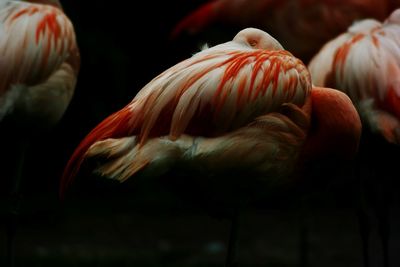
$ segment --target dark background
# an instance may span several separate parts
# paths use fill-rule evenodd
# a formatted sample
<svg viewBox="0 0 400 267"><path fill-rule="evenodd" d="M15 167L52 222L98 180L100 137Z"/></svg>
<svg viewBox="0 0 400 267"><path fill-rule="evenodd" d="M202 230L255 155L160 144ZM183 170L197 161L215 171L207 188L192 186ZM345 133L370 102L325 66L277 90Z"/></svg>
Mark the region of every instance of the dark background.
<svg viewBox="0 0 400 267"><path fill-rule="evenodd" d="M62 2L65 11L75 26L82 62L75 94L65 115L60 122L52 131L37 138L28 153L22 186L23 195L17 240L17 266L223 266L229 229L229 221L208 216L205 212L156 183L146 183L121 185L81 175L64 201L60 201L58 194L59 180L63 169L74 149L86 134L107 116L125 106L145 84L162 71L197 52L202 44L201 38L184 38L173 43L167 37L177 21L204 1L175 0L171 1L141 1L140 5L134 1L83 1L71 0ZM358 203L356 182L348 174L343 177L342 168L337 166L341 182L333 186L323 186L304 197L291 191L248 208L242 218L239 257L243 266L298 266L308 250L308 266L362 266L361 242L355 209ZM380 244L376 241L373 246L373 266L379 266ZM230 40L237 29L220 28L221 39ZM325 169L319 168L312 174L321 180L329 179ZM391 250L396 253L398 236L395 230L391 235ZM5 240L5 230L0 230L0 240ZM0 243L0 251L4 251L4 243ZM394 212L393 221L399 221ZM372 239L377 240L376 232ZM347 178L349 183L343 183Z"/></svg>

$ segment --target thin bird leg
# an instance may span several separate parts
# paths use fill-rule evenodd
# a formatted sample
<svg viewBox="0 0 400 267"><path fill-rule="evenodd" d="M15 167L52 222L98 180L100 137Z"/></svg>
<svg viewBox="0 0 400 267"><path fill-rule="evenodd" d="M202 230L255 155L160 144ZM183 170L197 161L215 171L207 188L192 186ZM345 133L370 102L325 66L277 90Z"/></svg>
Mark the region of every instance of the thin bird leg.
<svg viewBox="0 0 400 267"><path fill-rule="evenodd" d="M370 267L369 260L369 256L370 258L369 252L370 236L371 230L369 217L367 213L367 193L368 195L366 181L368 175L367 173L364 177L361 172L362 165L359 158L355 163L354 170L355 175L359 185L359 191L358 197L356 201L356 215L357 215L360 234L362 245L363 267Z"/></svg>
<svg viewBox="0 0 400 267"><path fill-rule="evenodd" d="M389 267L389 239L390 231L389 214L378 214L378 230L381 238L383 253L383 267ZM382 211L378 213L384 213Z"/></svg>
<svg viewBox="0 0 400 267"><path fill-rule="evenodd" d="M381 196L378 198L377 203L375 207L375 213L377 218L378 224L378 231L381 241L382 246L383 262L383 267L389 267L389 247L390 225L390 213L391 195L389 191L384 183L383 188L380 192Z"/></svg>
<svg viewBox="0 0 400 267"><path fill-rule="evenodd" d="M360 228L362 223L366 224L372 219L371 216L377 221L377 230L381 247L381 252L382 260L383 267L389 267L389 247L390 225L390 212L392 197L391 187L390 183L391 179L390 175L384 171L378 171L384 169L385 165L381 165L379 157L373 160L379 165L363 164L369 166L373 166L373 168L363 175L360 179L362 196L360 199L364 201L364 205L360 205L360 209L364 208L364 214L359 214L360 224ZM370 229L371 225L364 225L364 231L371 235L372 230ZM371 248L368 247L364 249L369 253L372 252ZM370 206L370 215L367 214L368 211L366 207ZM370 244L372 240L368 239L366 245ZM364 219L360 217L364 215ZM369 267L369 264L364 266Z"/></svg>
<svg viewBox="0 0 400 267"><path fill-rule="evenodd" d="M362 244L363 265L365 267L369 267L369 238L371 230L370 228L368 216L363 208L359 206L357 209L357 214L360 233Z"/></svg>
<svg viewBox="0 0 400 267"><path fill-rule="evenodd" d="M308 200L306 196L302 197L300 203L301 203L301 207L299 209L298 219L299 221L299 261L298 266L301 267L307 267L309 264L309 211Z"/></svg>
<svg viewBox="0 0 400 267"><path fill-rule="evenodd" d="M239 239L238 237L240 213L240 208L236 207L234 211L233 215L231 219L231 225L229 239L227 256L226 260L225 267L238 267L239 265L238 259L237 256Z"/></svg>
<svg viewBox="0 0 400 267"><path fill-rule="evenodd" d="M12 177L10 195L10 200L9 213L7 217L6 227L7 229L6 252L6 266L11 267L15 267L15 247L17 230L18 220L22 198L20 190L24 165L26 148L28 144L24 141L22 141L16 145L18 146L14 152L15 154L15 164Z"/></svg>

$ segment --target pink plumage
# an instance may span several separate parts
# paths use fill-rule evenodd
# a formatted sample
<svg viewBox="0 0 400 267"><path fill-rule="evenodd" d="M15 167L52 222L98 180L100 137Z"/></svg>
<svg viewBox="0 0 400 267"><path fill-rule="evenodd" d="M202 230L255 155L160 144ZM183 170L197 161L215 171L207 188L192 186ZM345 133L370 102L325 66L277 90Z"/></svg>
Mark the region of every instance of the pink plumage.
<svg viewBox="0 0 400 267"><path fill-rule="evenodd" d="M306 62L318 51L323 44L343 31L356 20L372 17L378 19L384 19L391 11L400 6L399 0L341 0L337 1L327 0L282 0L278 1L270 0L216 0L207 2L179 21L170 35L174 39L186 34L192 36L206 33L216 26L223 26L240 28L249 27L256 27L271 33L280 41L285 48Z"/></svg>
<svg viewBox="0 0 400 267"><path fill-rule="evenodd" d="M351 97L367 129L376 134L380 134L390 143L400 144L400 67L400 19L400 10L396 10L382 23L372 19L368 19L355 23L344 33L327 43L312 60L309 65L314 84L320 86L329 86L343 91Z"/></svg>
<svg viewBox="0 0 400 267"><path fill-rule="evenodd" d="M357 149L360 130L360 123L357 113L347 96L335 90L324 88L312 88L309 72L304 64L281 46L279 42L268 34L258 29L249 28L239 32L232 41L203 50L160 74L140 90L131 103L106 119L90 132L77 148L67 164L61 183L62 196L73 180L86 158L96 160L95 173L121 182L133 176L160 176L172 170L186 172L198 177L222 177L225 172L236 173L242 183L250 183L254 180L263 180L270 184L281 184L290 183L289 177L295 170L300 159L331 153L341 157L353 155ZM325 118L325 112L330 109L337 110ZM314 120L318 120L318 126L312 127Z"/></svg>
<svg viewBox="0 0 400 267"><path fill-rule="evenodd" d="M53 126L63 115L74 93L80 62L79 50L77 45L73 26L71 22L63 12L58 1L46 1L52 5L12 1L5 1L0 8L0 21L2 25L0 43L0 121L13 121L12 123L24 127L28 125L37 129Z"/></svg>
<svg viewBox="0 0 400 267"><path fill-rule="evenodd" d="M21 183L25 182L23 171L26 170L24 162L29 143L35 143L38 137L57 124L64 114L73 96L80 66L80 56L73 25L62 9L61 5L58 0L14 1L1 0L0 5L0 140L3 157L1 169L2 175L1 180L6 197L10 198L6 216L7 236L7 257L5 262L6 266L14 266L14 248L17 219L21 211L22 201ZM41 177L37 173L34 178Z"/></svg>

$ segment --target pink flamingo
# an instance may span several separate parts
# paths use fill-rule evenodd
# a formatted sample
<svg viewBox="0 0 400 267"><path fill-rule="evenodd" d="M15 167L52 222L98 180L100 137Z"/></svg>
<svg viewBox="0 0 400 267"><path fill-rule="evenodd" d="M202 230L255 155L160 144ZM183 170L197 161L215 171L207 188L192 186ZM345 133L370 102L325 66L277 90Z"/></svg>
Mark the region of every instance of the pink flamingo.
<svg viewBox="0 0 400 267"><path fill-rule="evenodd" d="M388 185L391 174L385 172L393 159L396 155L388 155L389 150L397 149L395 153L398 154L398 146L400 142L400 42L400 9L396 9L383 23L373 19L366 19L353 24L348 30L326 44L321 50L311 61L309 66L313 81L316 85L336 88L348 94L354 103L359 113L365 129L361 148L366 155L359 160L367 167L371 169L363 179L363 183L374 183L364 189L376 191L382 187L385 192L392 186ZM389 221L388 203L390 196L390 191L373 197L383 198L377 203L373 203L374 211L379 219L379 229L383 244L384 254L384 266L389 266L388 257ZM369 226L364 224L362 219L363 240L368 240ZM373 181L370 173L375 173L376 177ZM368 241L363 249L367 252L368 248ZM368 254L364 253L367 257L363 260L368 264ZM360 157L365 155L360 153Z"/></svg>
<svg viewBox="0 0 400 267"><path fill-rule="evenodd" d="M16 227L16 216L18 215L20 202L19 198L25 150L35 135L40 133L56 124L62 117L73 95L79 69L80 59L73 26L63 11L61 5L58 0L24 1L11 1L1 0L0 5L0 124L0 133L2 137L2 147L8 156L3 167L4 172L10 174L11 193L12 203L10 221L8 227L8 265L14 266L13 244ZM7 170L11 165L14 170Z"/></svg>
<svg viewBox="0 0 400 267"><path fill-rule="evenodd" d="M172 39L185 35L194 36L210 32L216 26L224 26L241 28L246 27L256 27L269 32L282 43L285 48L301 59L306 62L329 40L344 31L356 20L371 17L378 19L384 19L391 11L400 6L399 0L340 0L336 1L328 0L282 0L278 1L270 0L211 0L202 5L178 22L172 32Z"/></svg>
<svg viewBox="0 0 400 267"><path fill-rule="evenodd" d="M219 188L218 194L232 199L226 202L236 207L247 189L250 199L253 192L271 190L296 183L293 177L302 161L325 155L334 155L347 158L352 157L357 151L361 125L358 115L349 98L339 91L326 88L312 87L310 76L305 65L282 47L279 42L265 32L254 28L248 28L239 32L233 40L201 51L189 58L166 70L144 86L129 104L104 120L85 137L70 158L61 181L61 196L65 194L84 161L90 159L96 162L94 171L102 176L122 182L131 178L162 176L172 171L186 174L186 178L206 188ZM232 267L235 263L234 254L235 226L234 219L226 264Z"/></svg>

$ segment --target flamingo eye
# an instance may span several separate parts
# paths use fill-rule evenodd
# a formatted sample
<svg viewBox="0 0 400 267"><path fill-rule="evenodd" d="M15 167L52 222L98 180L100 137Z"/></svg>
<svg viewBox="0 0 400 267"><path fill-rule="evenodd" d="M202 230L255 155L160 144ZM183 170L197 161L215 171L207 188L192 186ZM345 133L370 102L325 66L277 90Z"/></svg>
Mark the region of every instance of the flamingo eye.
<svg viewBox="0 0 400 267"><path fill-rule="evenodd" d="M251 47L255 47L257 45L257 41L255 40L251 40L250 39L249 44Z"/></svg>

